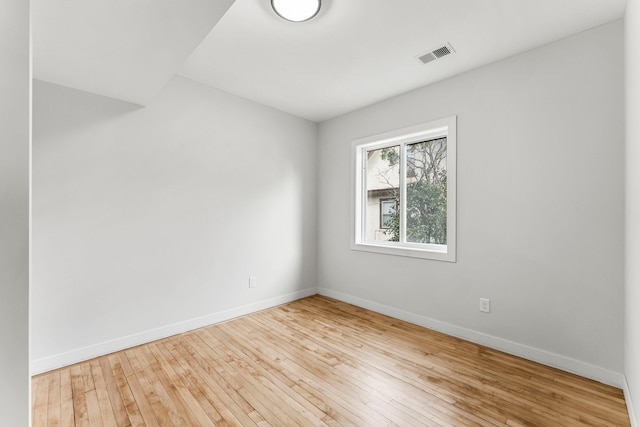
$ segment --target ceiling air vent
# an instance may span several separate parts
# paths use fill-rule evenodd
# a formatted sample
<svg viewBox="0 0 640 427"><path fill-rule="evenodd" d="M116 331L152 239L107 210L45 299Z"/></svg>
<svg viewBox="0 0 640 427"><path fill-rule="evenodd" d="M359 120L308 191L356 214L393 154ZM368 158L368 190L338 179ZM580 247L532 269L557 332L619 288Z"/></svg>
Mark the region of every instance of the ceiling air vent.
<svg viewBox="0 0 640 427"><path fill-rule="evenodd" d="M436 49L420 55L416 58L423 64L426 64L436 59L439 59L445 56L455 52L451 45L448 43Z"/></svg>

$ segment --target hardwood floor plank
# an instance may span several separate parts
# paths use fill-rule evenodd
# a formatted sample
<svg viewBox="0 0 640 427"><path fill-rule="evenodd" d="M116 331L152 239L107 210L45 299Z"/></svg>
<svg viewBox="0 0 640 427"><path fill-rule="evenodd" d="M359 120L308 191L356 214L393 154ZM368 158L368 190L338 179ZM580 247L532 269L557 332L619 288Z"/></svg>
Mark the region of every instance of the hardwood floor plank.
<svg viewBox="0 0 640 427"><path fill-rule="evenodd" d="M81 365L74 365L70 368L72 385L73 405L75 426L80 427L84 427L89 426L89 416L87 410L85 391L85 383L83 378ZM34 426L40 425L35 423L34 422Z"/></svg>
<svg viewBox="0 0 640 427"><path fill-rule="evenodd" d="M32 407L32 420L34 425L47 426L48 424L48 401L49 385L50 375L43 375L35 378L33 381L33 387L32 394L33 398Z"/></svg>
<svg viewBox="0 0 640 427"><path fill-rule="evenodd" d="M71 369L65 368L60 371L60 390L61 395L60 418L60 426L65 427L73 427L74 423L73 390L72 391Z"/></svg>
<svg viewBox="0 0 640 427"><path fill-rule="evenodd" d="M133 398L134 398L139 411L145 425L156 427L160 426L152 407L140 383L136 374L130 364L126 352L121 352L117 354L117 367L121 370L125 377ZM119 387L122 391L123 386ZM129 409L128 414L132 413Z"/></svg>
<svg viewBox="0 0 640 427"><path fill-rule="evenodd" d="M61 411L60 371L58 370L53 372L49 377L48 394L47 416L48 422L48 426L57 427L60 425Z"/></svg>
<svg viewBox="0 0 640 427"><path fill-rule="evenodd" d="M87 408L87 413L89 420L89 425L92 427L104 427L100 406L95 388L85 392L85 396Z"/></svg>
<svg viewBox="0 0 640 427"><path fill-rule="evenodd" d="M115 423L118 427L130 427L131 423L128 415L117 383L114 377L111 365L110 358L104 357L97 360L102 378L101 383L97 388L104 390L103 392L108 398L113 415ZM103 395L103 400L105 399Z"/></svg>
<svg viewBox="0 0 640 427"><path fill-rule="evenodd" d="M90 364L92 375L94 382L96 395L100 409L101 418L102 422L105 427L117 427L115 412L109 394L109 390L106 385L102 371L100 359L93 359Z"/></svg>
<svg viewBox="0 0 640 427"><path fill-rule="evenodd" d="M129 425L134 426L141 426L145 425L144 420L137 402L128 383L117 355L111 355L106 358L109 362L111 369L112 375L105 377L115 382L115 386L121 398ZM127 421L119 419L119 423L121 422L125 425L127 425Z"/></svg>
<svg viewBox="0 0 640 427"><path fill-rule="evenodd" d="M40 375L32 379L32 417L34 426L255 426L270 427L289 426L501 426L522 427L545 426L630 426L622 391L596 382L325 297L315 296Z"/></svg>
<svg viewBox="0 0 640 427"><path fill-rule="evenodd" d="M81 375L83 384L83 388L85 392L92 391L90 390L95 390L95 385L92 374L90 365L91 361L87 361L80 364L79 365L81 371Z"/></svg>
<svg viewBox="0 0 640 427"><path fill-rule="evenodd" d="M36 377L32 377L31 384L31 419L35 420L37 415L41 419L43 419L46 426L47 419L46 421L46 414L44 417L39 414L38 415L36 410L42 407L38 400L38 394L39 386L41 382L40 378L46 377L47 374Z"/></svg>
<svg viewBox="0 0 640 427"><path fill-rule="evenodd" d="M129 351L127 356L132 358L138 362L141 370L135 373L135 375L144 391L146 397L149 402L160 425L173 425L177 426L184 425L188 425L178 409L175 403L171 398L156 375L157 364L155 361L151 362L143 354L149 350L144 346L139 346Z"/></svg>

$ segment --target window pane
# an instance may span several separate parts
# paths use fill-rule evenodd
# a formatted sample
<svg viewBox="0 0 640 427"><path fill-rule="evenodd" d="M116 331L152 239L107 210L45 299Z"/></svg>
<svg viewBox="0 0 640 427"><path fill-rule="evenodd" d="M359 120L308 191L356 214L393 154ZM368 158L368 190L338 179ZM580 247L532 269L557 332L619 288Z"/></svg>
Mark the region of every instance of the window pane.
<svg viewBox="0 0 640 427"><path fill-rule="evenodd" d="M381 223L380 228L387 229L391 227L394 216L395 218L397 207L397 203L395 199L380 199L380 219Z"/></svg>
<svg viewBox="0 0 640 427"><path fill-rule="evenodd" d="M446 169L447 137L407 145L406 208L406 241L416 243L446 244L447 193L447 174Z"/></svg>
<svg viewBox="0 0 640 427"><path fill-rule="evenodd" d="M366 151L367 168L366 183L367 204L365 237L366 241L399 241L399 224L398 215L395 207L398 203L400 177L399 166L400 146L394 146L381 149Z"/></svg>

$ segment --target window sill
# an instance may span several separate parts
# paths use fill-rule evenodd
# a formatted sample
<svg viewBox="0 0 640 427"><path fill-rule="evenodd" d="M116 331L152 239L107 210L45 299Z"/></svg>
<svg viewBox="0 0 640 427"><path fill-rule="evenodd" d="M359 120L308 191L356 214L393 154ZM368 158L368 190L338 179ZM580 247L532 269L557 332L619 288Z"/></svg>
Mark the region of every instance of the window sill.
<svg viewBox="0 0 640 427"><path fill-rule="evenodd" d="M354 250L377 253L382 254L433 260L451 262L456 262L455 254L447 251L447 246L441 245L430 245L431 247L427 248L423 248L403 246L395 246L388 244L378 244L371 242L364 243L352 243L351 249Z"/></svg>

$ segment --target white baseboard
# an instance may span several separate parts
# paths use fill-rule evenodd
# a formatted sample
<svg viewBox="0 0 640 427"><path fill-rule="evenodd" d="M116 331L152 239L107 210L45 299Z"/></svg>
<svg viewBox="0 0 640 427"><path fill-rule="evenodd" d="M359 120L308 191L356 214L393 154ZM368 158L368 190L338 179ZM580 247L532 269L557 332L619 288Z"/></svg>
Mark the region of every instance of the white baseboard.
<svg viewBox="0 0 640 427"><path fill-rule="evenodd" d="M630 389L626 377L624 379L623 390L626 404L630 420L631 427L640 427L640 423L636 417L631 394Z"/></svg>
<svg viewBox="0 0 640 427"><path fill-rule="evenodd" d="M317 294L317 288L310 288L280 296L215 313L127 336L62 353L30 361L31 376L111 353L133 347L167 337L203 327L262 310Z"/></svg>
<svg viewBox="0 0 640 427"><path fill-rule="evenodd" d="M409 312L326 288L319 288L318 293L322 295L402 320L476 343L533 361L585 377L609 385L620 388L624 387L625 379L623 374L567 357L500 338Z"/></svg>

